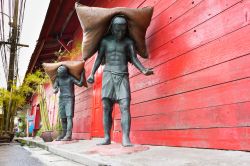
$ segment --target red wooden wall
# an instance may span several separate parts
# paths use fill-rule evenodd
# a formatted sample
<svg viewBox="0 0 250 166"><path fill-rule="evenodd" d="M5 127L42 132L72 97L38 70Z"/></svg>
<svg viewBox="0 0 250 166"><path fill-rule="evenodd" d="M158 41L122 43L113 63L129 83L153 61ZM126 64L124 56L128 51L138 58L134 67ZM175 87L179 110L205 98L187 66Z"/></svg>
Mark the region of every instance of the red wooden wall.
<svg viewBox="0 0 250 166"><path fill-rule="evenodd" d="M38 95L35 93L32 97L31 101L30 102L31 107L28 112L27 123L27 135L31 134L29 132L29 128L30 126L28 125L34 125L33 132L32 130L32 135L34 136L36 132L40 129L40 120L41 118L39 106L39 102Z"/></svg>
<svg viewBox="0 0 250 166"><path fill-rule="evenodd" d="M88 88L75 86L75 107L74 118L73 125L74 123L73 130L73 139L90 139L91 137L91 123L92 119L91 114L92 113L93 89L91 85ZM82 30L79 26L74 35L73 48L75 48L82 40ZM86 76L90 72L92 65L91 61L90 61L85 64ZM73 59L76 60L82 60L80 54Z"/></svg>
<svg viewBox="0 0 250 166"><path fill-rule="evenodd" d="M34 94L32 97L31 104L30 102L31 107L28 113L28 116L31 117L33 116L34 118L33 122L34 126L34 129L39 129L40 117L40 112L37 107L37 106L39 103L37 94Z"/></svg>
<svg viewBox="0 0 250 166"><path fill-rule="evenodd" d="M134 8L146 6L154 6L154 12L151 24L146 35L150 56L148 60L141 59L144 65L153 68L155 75L146 77L131 65L129 69L132 95L131 116L132 114L131 138L133 143L159 145L241 150L250 150L250 50L250 0L244 0L125 0L113 0L111 1L95 1L93 6L105 7L109 8L121 6ZM89 88L76 88L76 100L73 137L77 139L86 139L91 138L91 131L93 99L93 89L91 85ZM121 142L120 114L118 109L115 109L113 139L117 142ZM93 62L93 58L86 62L86 75L89 75ZM80 26L75 34L75 43L81 41L81 31Z"/></svg>

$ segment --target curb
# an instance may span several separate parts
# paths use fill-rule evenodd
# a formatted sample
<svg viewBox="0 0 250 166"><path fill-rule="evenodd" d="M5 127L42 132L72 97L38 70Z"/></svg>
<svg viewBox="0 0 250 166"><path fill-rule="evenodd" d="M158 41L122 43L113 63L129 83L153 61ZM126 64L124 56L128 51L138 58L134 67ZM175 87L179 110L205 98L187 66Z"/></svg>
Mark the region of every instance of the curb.
<svg viewBox="0 0 250 166"><path fill-rule="evenodd" d="M34 141L35 140L29 140L22 138L16 138L15 140L19 142L25 143L26 145L31 146L38 147L42 149L46 150L57 155L65 158L72 161L82 164L92 166L111 166L111 164L106 162L91 158L83 154L80 155L80 154L63 150L59 148L53 147L46 145L46 143Z"/></svg>

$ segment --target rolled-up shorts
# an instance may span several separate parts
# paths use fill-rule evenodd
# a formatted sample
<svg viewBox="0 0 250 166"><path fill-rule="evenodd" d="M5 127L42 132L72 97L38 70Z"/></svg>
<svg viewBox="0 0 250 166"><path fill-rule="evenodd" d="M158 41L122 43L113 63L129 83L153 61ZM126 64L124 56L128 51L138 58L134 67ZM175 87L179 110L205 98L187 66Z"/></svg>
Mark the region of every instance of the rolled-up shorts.
<svg viewBox="0 0 250 166"><path fill-rule="evenodd" d="M59 97L59 112L60 118L74 117L74 97Z"/></svg>
<svg viewBox="0 0 250 166"><path fill-rule="evenodd" d="M127 99L131 99L130 88L129 79L128 74L120 73L113 73L109 71L105 71L103 72L102 87L102 99L104 98L108 98L114 101L119 101L119 100L127 98Z"/></svg>

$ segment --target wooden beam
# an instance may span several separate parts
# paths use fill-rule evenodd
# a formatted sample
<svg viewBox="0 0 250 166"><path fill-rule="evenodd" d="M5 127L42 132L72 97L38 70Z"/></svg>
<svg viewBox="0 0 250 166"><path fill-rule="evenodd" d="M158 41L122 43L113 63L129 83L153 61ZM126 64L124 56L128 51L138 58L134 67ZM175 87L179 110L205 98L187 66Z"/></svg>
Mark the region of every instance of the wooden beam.
<svg viewBox="0 0 250 166"><path fill-rule="evenodd" d="M61 44L62 48L63 46L65 50L69 53L71 52L69 50L71 49L64 43L65 42L59 39L56 40Z"/></svg>
<svg viewBox="0 0 250 166"><path fill-rule="evenodd" d="M29 47L29 45L22 44L18 44L17 42L16 46L27 47ZM13 44L10 42L0 41L0 45L3 44L11 44L9 45Z"/></svg>

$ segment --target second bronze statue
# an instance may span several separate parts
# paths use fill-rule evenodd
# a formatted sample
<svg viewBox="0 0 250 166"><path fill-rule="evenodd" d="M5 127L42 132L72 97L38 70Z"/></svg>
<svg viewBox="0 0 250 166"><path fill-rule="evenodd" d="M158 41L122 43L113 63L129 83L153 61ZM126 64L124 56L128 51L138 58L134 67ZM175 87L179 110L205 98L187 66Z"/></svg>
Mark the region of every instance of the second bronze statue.
<svg viewBox="0 0 250 166"><path fill-rule="evenodd" d="M70 141L72 138L73 118L74 116L74 108L75 98L74 89L74 85L81 86L79 87L83 86L84 74L82 71L81 75L80 80L76 79L75 77L70 74L67 67L63 65L61 65L57 70L57 75L55 81L53 85L54 91L54 93L58 93L59 89L60 90L59 103L59 115L61 119L62 125L62 130L63 128L62 134L55 140L60 141Z"/></svg>

